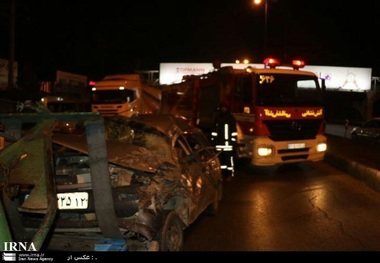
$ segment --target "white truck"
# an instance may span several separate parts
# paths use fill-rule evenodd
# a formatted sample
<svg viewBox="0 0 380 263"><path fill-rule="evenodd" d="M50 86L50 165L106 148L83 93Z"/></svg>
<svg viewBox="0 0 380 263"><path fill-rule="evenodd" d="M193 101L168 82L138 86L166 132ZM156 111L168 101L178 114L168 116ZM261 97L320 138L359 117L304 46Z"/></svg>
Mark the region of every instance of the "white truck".
<svg viewBox="0 0 380 263"><path fill-rule="evenodd" d="M154 113L160 109L161 97L161 89L158 87L143 83L140 74L116 74L105 76L102 80L97 82L92 88L92 112L98 112L105 117L108 117L118 115L129 117L139 113Z"/></svg>

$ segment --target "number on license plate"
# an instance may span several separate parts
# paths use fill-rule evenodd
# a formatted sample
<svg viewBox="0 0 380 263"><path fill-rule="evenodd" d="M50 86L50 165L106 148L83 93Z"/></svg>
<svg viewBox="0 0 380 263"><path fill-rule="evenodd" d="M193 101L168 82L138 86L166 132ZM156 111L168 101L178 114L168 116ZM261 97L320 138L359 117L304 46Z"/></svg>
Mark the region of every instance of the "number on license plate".
<svg viewBox="0 0 380 263"><path fill-rule="evenodd" d="M75 192L71 193L58 193L57 195L58 209L87 209L88 207L88 193L86 192Z"/></svg>
<svg viewBox="0 0 380 263"><path fill-rule="evenodd" d="M288 144L288 149L296 149L305 148L305 143L295 143L291 144Z"/></svg>

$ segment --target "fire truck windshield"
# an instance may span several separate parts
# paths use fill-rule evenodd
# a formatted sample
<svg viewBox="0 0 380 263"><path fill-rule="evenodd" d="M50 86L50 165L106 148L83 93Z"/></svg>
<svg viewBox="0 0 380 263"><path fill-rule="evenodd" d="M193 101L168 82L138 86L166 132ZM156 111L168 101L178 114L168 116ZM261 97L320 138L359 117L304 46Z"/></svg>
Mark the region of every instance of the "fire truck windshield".
<svg viewBox="0 0 380 263"><path fill-rule="evenodd" d="M97 104L106 103L120 103L129 102L127 103L134 101L136 97L135 92L134 90L95 90L97 91L93 91L92 97L93 103L99 103Z"/></svg>
<svg viewBox="0 0 380 263"><path fill-rule="evenodd" d="M256 104L266 106L298 106L307 105L322 106L322 94L317 77L305 75L289 74L261 74L256 76L255 80L257 88L256 99Z"/></svg>

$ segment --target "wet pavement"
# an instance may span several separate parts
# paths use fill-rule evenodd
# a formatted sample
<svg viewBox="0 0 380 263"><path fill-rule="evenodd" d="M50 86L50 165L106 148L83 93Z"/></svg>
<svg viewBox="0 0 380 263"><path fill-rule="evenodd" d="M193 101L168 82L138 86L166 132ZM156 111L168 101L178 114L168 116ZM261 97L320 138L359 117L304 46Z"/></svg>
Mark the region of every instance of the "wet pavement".
<svg viewBox="0 0 380 263"><path fill-rule="evenodd" d="M348 126L347 131L343 125L335 124L327 124L326 128L327 144L327 151L325 157L325 161L336 168L349 174L359 180L363 181L366 185L375 190L380 192L380 144L374 142L356 141L350 139L350 132L354 126Z"/></svg>

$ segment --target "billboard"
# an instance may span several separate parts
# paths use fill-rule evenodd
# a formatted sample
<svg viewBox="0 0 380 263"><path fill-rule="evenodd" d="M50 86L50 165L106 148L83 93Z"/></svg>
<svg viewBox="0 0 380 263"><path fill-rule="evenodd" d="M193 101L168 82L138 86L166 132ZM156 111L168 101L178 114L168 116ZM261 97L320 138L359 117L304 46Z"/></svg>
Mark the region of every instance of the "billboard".
<svg viewBox="0 0 380 263"><path fill-rule="evenodd" d="M159 76L159 80L160 84L169 84L178 83L182 81L182 77L186 75L199 75L208 73L214 69L212 63L160 63Z"/></svg>
<svg viewBox="0 0 380 263"><path fill-rule="evenodd" d="M367 91L371 89L372 68L348 67L324 66L311 66L306 66L301 70L311 71L315 73L321 81L325 80L326 89L329 90L356 91L355 92ZM183 75L199 75L208 73L214 70L212 63L160 63L159 78L160 84L171 84L181 82ZM263 64L245 64L223 63L220 66L231 66L242 69L248 66L255 67L263 67Z"/></svg>
<svg viewBox="0 0 380 263"><path fill-rule="evenodd" d="M370 68L348 67L317 66L305 66L304 70L312 71L317 75L319 79L325 79L326 89L334 90L351 91L359 92L362 91L367 91L371 89L372 69Z"/></svg>
<svg viewBox="0 0 380 263"><path fill-rule="evenodd" d="M182 77L186 75L199 75L206 74L215 70L212 63L160 63L159 80L160 84L169 84L178 83L182 81ZM263 67L263 64L243 64L225 63L220 64L222 67L227 66L232 66L235 68L240 68L242 69L248 66L255 67L259 66Z"/></svg>

